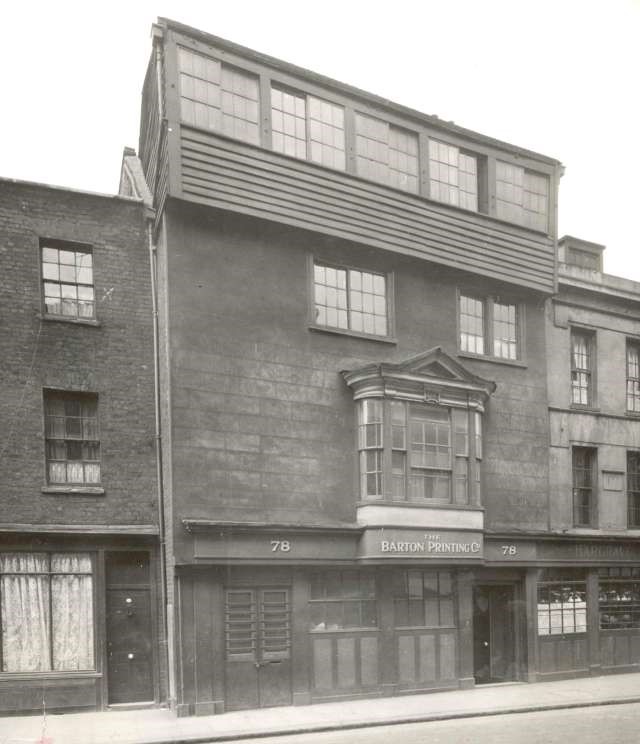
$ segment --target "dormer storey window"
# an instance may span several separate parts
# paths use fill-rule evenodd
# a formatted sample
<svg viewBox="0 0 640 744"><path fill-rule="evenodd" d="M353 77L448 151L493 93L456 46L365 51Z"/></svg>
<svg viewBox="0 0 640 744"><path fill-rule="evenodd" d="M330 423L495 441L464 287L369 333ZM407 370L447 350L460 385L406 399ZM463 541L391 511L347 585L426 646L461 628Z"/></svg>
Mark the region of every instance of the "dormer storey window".
<svg viewBox="0 0 640 744"><path fill-rule="evenodd" d="M436 504L480 505L480 469L482 457L482 417L485 402L495 388L495 384L473 375L438 348L398 364L373 365L342 374L354 392L358 418L358 452L360 499L365 502L387 502L432 505Z"/></svg>
<svg viewBox="0 0 640 744"><path fill-rule="evenodd" d="M496 213L499 218L518 223L532 229L547 232L548 226L549 181L546 176L534 173L521 167L497 160L496 165Z"/></svg>
<svg viewBox="0 0 640 744"><path fill-rule="evenodd" d="M431 139L429 143L429 168L430 196L435 200L474 211L478 211L478 160L476 156L464 152L455 146Z"/></svg>
<svg viewBox="0 0 640 744"><path fill-rule="evenodd" d="M343 107L313 96L273 86L271 90L272 149L296 158L309 160L315 163L340 170L344 170L346 166L345 149L345 119Z"/></svg>
<svg viewBox="0 0 640 744"><path fill-rule="evenodd" d="M356 139L356 161L357 173L362 177L381 182L406 191L418 193L418 138L416 134L379 119L357 113L355 117Z"/></svg>
<svg viewBox="0 0 640 744"><path fill-rule="evenodd" d="M260 144L259 119L259 92L258 77L209 57L179 47L178 53L181 117L184 123L210 130L253 144Z"/></svg>

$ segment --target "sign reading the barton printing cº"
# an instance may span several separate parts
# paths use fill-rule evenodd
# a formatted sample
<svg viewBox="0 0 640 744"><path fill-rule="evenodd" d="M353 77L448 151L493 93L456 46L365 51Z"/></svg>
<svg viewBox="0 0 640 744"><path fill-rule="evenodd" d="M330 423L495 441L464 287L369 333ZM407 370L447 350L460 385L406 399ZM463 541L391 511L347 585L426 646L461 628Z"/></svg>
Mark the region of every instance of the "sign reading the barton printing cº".
<svg viewBox="0 0 640 744"><path fill-rule="evenodd" d="M366 530L361 539L359 553L360 559L381 558L391 559L398 558L452 560L481 560L483 555L482 533L442 530L430 532L423 530L396 528L377 528Z"/></svg>

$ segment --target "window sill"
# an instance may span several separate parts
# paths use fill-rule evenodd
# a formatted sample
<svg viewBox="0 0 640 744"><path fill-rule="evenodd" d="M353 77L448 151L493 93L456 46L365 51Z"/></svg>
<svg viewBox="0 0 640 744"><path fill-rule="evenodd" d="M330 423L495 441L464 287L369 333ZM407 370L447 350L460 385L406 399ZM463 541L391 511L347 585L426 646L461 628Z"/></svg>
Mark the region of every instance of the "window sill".
<svg viewBox="0 0 640 744"><path fill-rule="evenodd" d="M309 324L308 328L310 331L350 337L390 344L397 344L397 339L393 336L382 336L371 334L357 332L346 329L342 329Z"/></svg>
<svg viewBox="0 0 640 744"><path fill-rule="evenodd" d="M83 319L66 316L47 314L40 313L38 316L40 320L50 322L61 322L76 325L97 327L101 327L102 323L100 321L93 319Z"/></svg>
<svg viewBox="0 0 640 744"><path fill-rule="evenodd" d="M13 681L58 680L73 678L93 679L102 678L102 673L95 671L74 671L57 671L35 672L0 672L0 681Z"/></svg>
<svg viewBox="0 0 640 744"><path fill-rule="evenodd" d="M523 361L518 359L514 360L482 354L477 354L470 352L458 351L457 356L462 358L475 360L521 368L526 368L529 366Z"/></svg>
<svg viewBox="0 0 640 744"><path fill-rule="evenodd" d="M570 410L577 411L583 411L589 413L600 413L601 409L597 407L589 405L585 405L572 403L570 405Z"/></svg>
<svg viewBox="0 0 640 744"><path fill-rule="evenodd" d="M79 495L104 495L105 491L103 487L99 486L86 486L82 485L76 486L64 484L66 485L48 486L43 486L40 491L44 494Z"/></svg>

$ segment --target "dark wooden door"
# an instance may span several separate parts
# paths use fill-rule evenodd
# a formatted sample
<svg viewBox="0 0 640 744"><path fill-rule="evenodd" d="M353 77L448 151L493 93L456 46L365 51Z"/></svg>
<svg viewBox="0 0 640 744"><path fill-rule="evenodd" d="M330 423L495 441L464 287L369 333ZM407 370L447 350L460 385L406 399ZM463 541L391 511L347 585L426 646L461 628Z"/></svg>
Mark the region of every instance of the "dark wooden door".
<svg viewBox="0 0 640 744"><path fill-rule="evenodd" d="M148 553L111 554L107 556L106 614L108 704L117 704L154 701L153 681L153 654L150 587L143 580L148 578Z"/></svg>
<svg viewBox="0 0 640 744"><path fill-rule="evenodd" d="M291 704L291 623L290 592L288 588L240 588L225 590L226 708L230 710Z"/></svg>
<svg viewBox="0 0 640 744"><path fill-rule="evenodd" d="M515 652L516 648L514 602L514 587L504 585L474 587L474 675L476 683L499 682L514 680L516 675Z"/></svg>

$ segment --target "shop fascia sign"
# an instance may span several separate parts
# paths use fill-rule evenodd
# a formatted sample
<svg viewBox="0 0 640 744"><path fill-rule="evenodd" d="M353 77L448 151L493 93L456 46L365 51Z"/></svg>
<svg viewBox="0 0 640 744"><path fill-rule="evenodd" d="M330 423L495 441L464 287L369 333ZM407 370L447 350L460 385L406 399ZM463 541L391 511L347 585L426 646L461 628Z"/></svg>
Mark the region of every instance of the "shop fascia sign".
<svg viewBox="0 0 640 744"><path fill-rule="evenodd" d="M380 557L391 558L395 557L426 558L462 558L481 559L483 554L483 542L481 533L443 530L430 532L422 530L411 530L396 528L379 528L375 530L367 530L363 536L361 547L361 558Z"/></svg>

